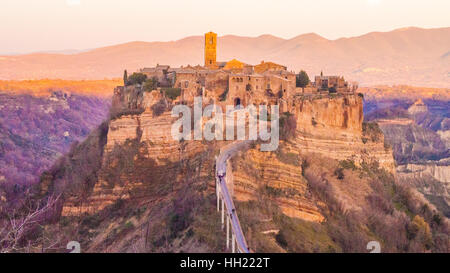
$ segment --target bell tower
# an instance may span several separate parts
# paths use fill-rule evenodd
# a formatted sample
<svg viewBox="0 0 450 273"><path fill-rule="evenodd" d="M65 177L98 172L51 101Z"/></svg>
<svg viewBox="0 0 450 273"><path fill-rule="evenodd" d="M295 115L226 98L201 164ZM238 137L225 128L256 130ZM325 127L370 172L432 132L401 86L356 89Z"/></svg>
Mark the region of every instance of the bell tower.
<svg viewBox="0 0 450 273"><path fill-rule="evenodd" d="M217 34L212 32L210 32L205 34L205 67L211 68L215 68L217 67L216 62L216 56L217 38Z"/></svg>

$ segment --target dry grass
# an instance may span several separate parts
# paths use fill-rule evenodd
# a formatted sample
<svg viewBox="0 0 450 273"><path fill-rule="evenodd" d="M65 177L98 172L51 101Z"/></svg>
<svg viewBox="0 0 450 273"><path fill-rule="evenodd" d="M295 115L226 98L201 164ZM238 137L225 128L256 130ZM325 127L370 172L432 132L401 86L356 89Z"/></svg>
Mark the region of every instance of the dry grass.
<svg viewBox="0 0 450 273"><path fill-rule="evenodd" d="M113 91L115 87L123 84L121 79L90 80L81 80L77 81L73 80L61 80L44 79L40 80L7 81L0 81L0 91L9 93L26 94L37 96L45 96L54 91L61 91L83 95L92 95L104 97L109 97L113 95Z"/></svg>

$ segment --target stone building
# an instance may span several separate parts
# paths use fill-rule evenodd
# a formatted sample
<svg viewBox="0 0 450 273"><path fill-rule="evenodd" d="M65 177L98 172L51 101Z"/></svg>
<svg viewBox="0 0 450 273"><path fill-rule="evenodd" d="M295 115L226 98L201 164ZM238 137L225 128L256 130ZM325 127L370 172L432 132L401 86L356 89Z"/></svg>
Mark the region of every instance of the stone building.
<svg viewBox="0 0 450 273"><path fill-rule="evenodd" d="M297 94L311 94L323 91L348 92L350 87L343 77L335 76L315 76L315 82L304 88L296 88L296 73L287 70L287 67L276 63L263 61L256 65L247 64L236 59L225 62L217 62L217 33L210 32L205 34L205 41L204 54L205 66L191 66L172 68L166 65L158 65L153 68L146 68L139 70L150 78L156 77L161 85L181 89L181 100L185 102L192 102L195 96L202 96L227 105L237 105L260 104L285 103Z"/></svg>
<svg viewBox="0 0 450 273"><path fill-rule="evenodd" d="M160 65L158 63L156 67L139 69L141 70L139 72L144 74L150 79L156 78L160 85L166 87L166 86L170 86L174 84L175 76L175 75L174 71L171 71L169 65Z"/></svg>
<svg viewBox="0 0 450 273"><path fill-rule="evenodd" d="M287 67L271 62L265 62L263 61L259 64L254 66L254 71L257 73L263 73L269 71L287 71Z"/></svg>
<svg viewBox="0 0 450 273"><path fill-rule="evenodd" d="M235 59L233 59L225 64L225 65L222 69L226 71L228 71L234 73L242 73L244 69L244 66L248 66L248 65Z"/></svg>
<svg viewBox="0 0 450 273"><path fill-rule="evenodd" d="M216 51L217 45L217 34L212 32L210 32L205 34L205 67L207 67L211 69L213 69L217 68L216 59L217 49Z"/></svg>
<svg viewBox="0 0 450 273"><path fill-rule="evenodd" d="M344 92L348 92L349 88L348 84L343 77L339 76L325 76L321 75L315 77L315 87L319 89L320 90L327 90L329 91L334 88L334 91L339 93Z"/></svg>

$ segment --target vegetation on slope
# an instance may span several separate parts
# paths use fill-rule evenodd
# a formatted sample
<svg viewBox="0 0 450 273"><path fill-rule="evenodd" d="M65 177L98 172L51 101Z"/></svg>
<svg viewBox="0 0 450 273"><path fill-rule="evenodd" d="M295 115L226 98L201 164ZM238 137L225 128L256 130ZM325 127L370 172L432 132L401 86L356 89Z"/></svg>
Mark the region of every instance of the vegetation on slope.
<svg viewBox="0 0 450 273"><path fill-rule="evenodd" d="M6 191L10 193L23 191L22 187L38 182L38 178L43 171L51 167L58 157L68 152L72 143L83 139L106 118L110 101L104 98L92 97L69 94L55 91L48 96L38 97L24 94L0 93L0 183L3 187L7 187Z"/></svg>
<svg viewBox="0 0 450 273"><path fill-rule="evenodd" d="M379 122L385 137L385 142L392 146L396 162L398 166L398 175L401 182L416 188L421 192L445 215L450 215L449 193L446 184L450 158L450 140L447 136L450 129L450 104L448 89L425 88L402 86L386 87L363 88L367 98L364 106L365 118L366 122ZM425 104L420 111L415 111L414 105L419 98Z"/></svg>
<svg viewBox="0 0 450 273"><path fill-rule="evenodd" d="M299 171L303 173L312 198L317 198L326 221L319 223L314 223L288 217L282 214L275 202L270 190L263 186L258 189L257 200L248 202L240 202L236 205L250 247L259 252L367 252L366 246L369 241L380 241L383 252L446 252L450 250L449 226L444 216L411 189L396 182L393 175L380 168L376 163L363 163L360 168L352 161L339 162L318 156L319 155L302 155L302 165ZM248 172L259 176L257 168ZM280 150L280 154L286 153Z"/></svg>

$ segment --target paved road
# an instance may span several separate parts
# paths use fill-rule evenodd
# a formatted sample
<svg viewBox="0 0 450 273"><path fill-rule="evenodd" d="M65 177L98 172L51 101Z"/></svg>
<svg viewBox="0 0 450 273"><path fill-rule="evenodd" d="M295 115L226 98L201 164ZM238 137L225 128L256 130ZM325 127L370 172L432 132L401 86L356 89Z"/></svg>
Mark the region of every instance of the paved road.
<svg viewBox="0 0 450 273"><path fill-rule="evenodd" d="M237 214L235 209L233 200L227 188L225 179L226 175L226 165L228 159L232 156L239 151L247 148L251 141L239 141L241 142L236 142L230 145L223 150L218 157L216 163L216 175L220 182L220 189L224 200L227 213L231 218L231 224L234 235L235 233L237 245L239 252L244 253L250 253L243 233L240 224Z"/></svg>

